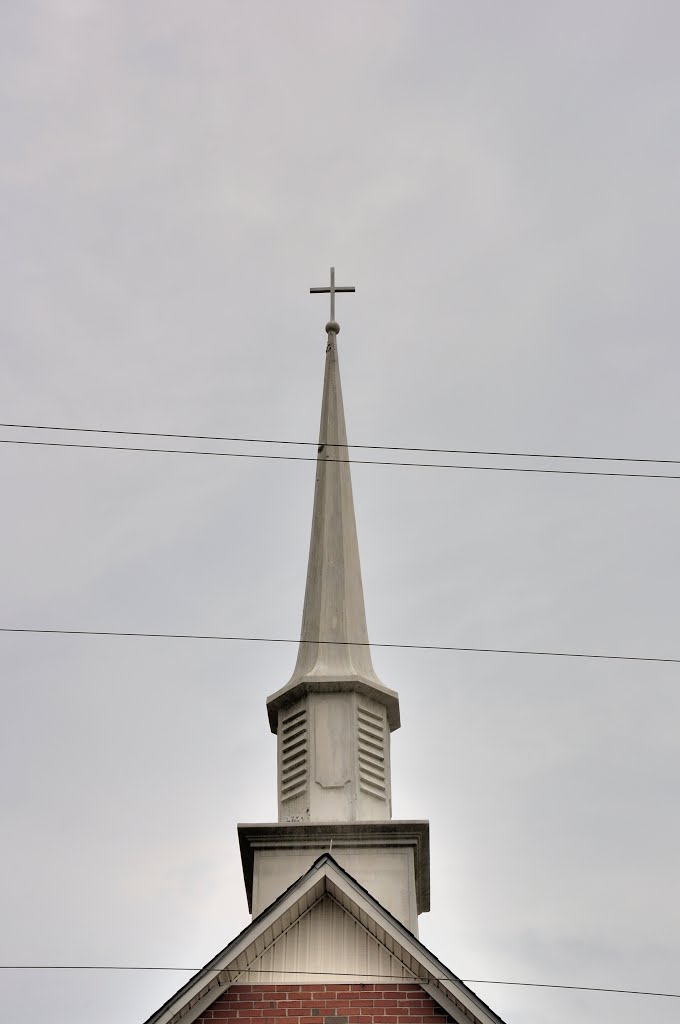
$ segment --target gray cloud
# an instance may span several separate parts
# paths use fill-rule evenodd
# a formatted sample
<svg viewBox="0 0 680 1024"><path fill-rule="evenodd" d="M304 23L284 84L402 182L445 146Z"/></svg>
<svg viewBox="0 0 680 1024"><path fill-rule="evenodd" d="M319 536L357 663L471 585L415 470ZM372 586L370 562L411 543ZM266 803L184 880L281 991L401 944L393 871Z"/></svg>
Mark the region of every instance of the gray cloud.
<svg viewBox="0 0 680 1024"><path fill-rule="evenodd" d="M340 305L340 354L350 441L679 458L678 345L678 11L674 4L476 5L254 3L79 3L4 5L0 91L5 147L0 179L3 356L1 420L313 440L318 424L326 306L306 288L324 281L330 263L358 292ZM431 819L433 908L420 927L423 941L460 975L672 990L678 953L678 674L675 667L376 649L376 670L401 695L403 727L393 744L395 815ZM4 635L2 639L1 789L6 837L0 881L1 962L93 962L201 965L247 923L234 823L275 815L275 749L263 702L291 673L295 647ZM677 656L677 483L356 466L353 476L369 623L375 641L546 648ZM3 446L1 624L297 636L301 614L313 485L313 464ZM143 1020L180 983L175 976L2 975L0 1004L7 1019ZM644 1009L669 1022L675 1008L664 1001L478 986L481 995L511 1022L637 1021Z"/></svg>

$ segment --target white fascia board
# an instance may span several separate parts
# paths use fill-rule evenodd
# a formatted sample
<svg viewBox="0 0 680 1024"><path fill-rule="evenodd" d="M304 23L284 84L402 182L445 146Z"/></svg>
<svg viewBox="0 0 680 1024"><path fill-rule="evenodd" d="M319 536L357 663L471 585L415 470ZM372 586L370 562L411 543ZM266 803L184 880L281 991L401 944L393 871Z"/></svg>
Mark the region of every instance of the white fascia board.
<svg viewBox="0 0 680 1024"><path fill-rule="evenodd" d="M456 1019L466 1019L453 1013L446 992L461 1004L482 1024L503 1024L502 1020L471 993L463 985L448 969L428 953L415 938L395 924L375 906L374 901L365 895L345 873L340 874L333 864L325 864L326 875L357 907L378 923L385 933L390 936L396 945L415 960L430 977L432 982L430 994ZM445 1005L441 999L447 1000Z"/></svg>
<svg viewBox="0 0 680 1024"><path fill-rule="evenodd" d="M220 987L212 987L185 1013L179 1019L178 1024L193 1024L212 1004L222 993L228 990L231 984L227 984ZM173 1011L176 1014L178 1010Z"/></svg>
<svg viewBox="0 0 680 1024"><path fill-rule="evenodd" d="M255 927L247 928L239 941L228 947L223 956L203 968L192 987L179 995L160 1017L152 1018L154 1024L170 1024L181 1010L183 1006L200 996L199 1002L180 1018L183 1024L189 1024L217 997L238 981L238 977L229 980L218 986L213 984L205 994L204 989L223 972L232 970L240 974L246 971L232 966L239 956L243 953L276 921L288 911L298 907L300 912L293 919L303 911L300 905L305 896L319 883L321 876L325 873L323 865L298 885L284 898L258 920ZM323 895L323 891L319 893L319 898ZM200 1005L201 1011L195 1008Z"/></svg>
<svg viewBox="0 0 680 1024"><path fill-rule="evenodd" d="M471 1024L471 1019L468 1012L461 1010L460 1005L451 998L443 994L440 988L435 984L426 983L420 982L424 991L431 996L434 1001L445 1010L448 1015L458 1024ZM478 1017L477 1010L474 1017Z"/></svg>

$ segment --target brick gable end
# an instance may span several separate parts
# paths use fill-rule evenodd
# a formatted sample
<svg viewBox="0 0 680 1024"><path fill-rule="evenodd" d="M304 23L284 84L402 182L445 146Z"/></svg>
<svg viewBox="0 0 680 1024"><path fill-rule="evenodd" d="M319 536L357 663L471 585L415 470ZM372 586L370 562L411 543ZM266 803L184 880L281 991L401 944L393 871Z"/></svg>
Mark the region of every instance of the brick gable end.
<svg viewBox="0 0 680 1024"><path fill-rule="evenodd" d="M453 1020L417 983L396 983L380 984L308 984L236 985L231 987L198 1018L196 1024L230 1020L237 1024L446 1024Z"/></svg>

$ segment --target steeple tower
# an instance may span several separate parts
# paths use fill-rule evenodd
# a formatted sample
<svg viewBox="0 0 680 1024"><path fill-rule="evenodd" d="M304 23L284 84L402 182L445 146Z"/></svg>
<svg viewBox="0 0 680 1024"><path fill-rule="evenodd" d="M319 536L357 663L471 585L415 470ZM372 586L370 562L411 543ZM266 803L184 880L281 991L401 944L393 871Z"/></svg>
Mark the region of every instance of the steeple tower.
<svg viewBox="0 0 680 1024"><path fill-rule="evenodd" d="M339 820L386 819L391 817L391 793L389 763L389 733L400 726L398 694L383 685L374 671L368 640L337 349L338 324L332 319L327 325L327 345L310 548L300 645L296 665L289 683L267 700L270 726L279 737L279 820Z"/></svg>
<svg viewBox="0 0 680 1024"><path fill-rule="evenodd" d="M380 681L373 667L367 630L337 348L340 327L335 318L335 293L355 290L336 286L332 267L330 287L310 290L330 293L331 318L326 326L327 342L311 536L300 644L294 672L286 685L267 699L269 722L278 742L278 826L239 826L246 887L255 913L301 872L300 852L332 848L335 857L348 859L348 869L415 931L418 913L429 908L428 822L392 822L390 736L400 725L399 697Z"/></svg>

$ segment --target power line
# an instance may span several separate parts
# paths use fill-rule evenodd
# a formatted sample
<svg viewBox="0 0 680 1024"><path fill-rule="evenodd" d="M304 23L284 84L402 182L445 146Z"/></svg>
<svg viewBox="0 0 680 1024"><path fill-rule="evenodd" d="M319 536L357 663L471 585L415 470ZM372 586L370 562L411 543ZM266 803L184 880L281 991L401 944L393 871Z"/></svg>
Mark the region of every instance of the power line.
<svg viewBox="0 0 680 1024"><path fill-rule="evenodd" d="M641 473L621 471L610 471L508 466L492 466L440 463L354 459L326 458L325 462L335 462L348 464L393 466L398 467L448 469L499 472L599 477L614 477L648 479L680 480L680 475L659 473ZM190 455L251 459L264 459L282 461L299 461L316 462L317 457L258 453L217 452L205 450L158 448L131 446L90 444L70 442L56 442L15 439L0 439L0 444L23 445L82 449Z"/></svg>
<svg viewBox="0 0 680 1024"><path fill-rule="evenodd" d="M477 979L460 979L467 984L481 984L515 986L593 992L672 998L680 998L680 993L664 992L649 990L639 990L593 986L582 986L578 985L526 982L507 980Z"/></svg>
<svg viewBox="0 0 680 1024"><path fill-rule="evenodd" d="M309 640L286 638L203 634L119 631L101 630L58 629L23 627L10 627L0 626L0 632L6 633L141 638L199 640L281 644L316 643L326 645L440 651L554 657L565 658L671 664L680 664L680 657L639 656L550 650L496 648L469 646L411 644L405 643L379 643L327 640Z"/></svg>
<svg viewBox="0 0 680 1024"><path fill-rule="evenodd" d="M226 972L240 975L235 981L241 980L244 975L272 973L271 969L263 970L248 968L242 971L236 968L205 968L165 966L115 965L11 964L0 964L0 970L9 971L101 971L124 972L158 972L218 974ZM597 986L586 986L571 984L530 982L495 979L458 979L465 984L483 984L549 989L593 992L667 998L680 998L680 993L651 990L643 990ZM451 981L447 976L440 976L395 978L387 975L359 973L355 972L275 970L275 974L283 974L291 976L325 976L370 979L377 979L397 983L427 983L431 981Z"/></svg>
<svg viewBox="0 0 680 1024"><path fill-rule="evenodd" d="M567 454L508 451L496 451L473 449L456 449L360 444L349 444L350 448L369 450L392 451L402 451L418 453L445 454L480 455L494 457L509 457L639 463L680 465L680 459L668 459L591 455L573 455ZM219 441L233 443L243 443L303 446L316 446L318 442L275 439L233 437L221 435L207 435L113 429L86 427L59 426L38 424L0 423L0 427L6 428L105 434L130 436Z"/></svg>

